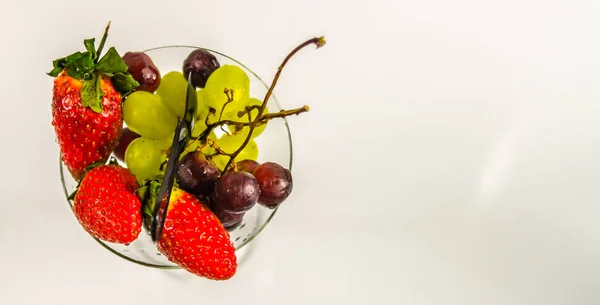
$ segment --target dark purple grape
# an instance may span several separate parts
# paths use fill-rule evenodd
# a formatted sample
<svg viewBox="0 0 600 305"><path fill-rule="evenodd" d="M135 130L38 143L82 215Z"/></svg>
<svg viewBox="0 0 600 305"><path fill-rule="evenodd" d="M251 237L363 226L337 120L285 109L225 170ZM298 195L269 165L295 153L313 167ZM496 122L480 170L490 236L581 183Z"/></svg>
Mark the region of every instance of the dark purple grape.
<svg viewBox="0 0 600 305"><path fill-rule="evenodd" d="M123 128L121 136L117 145L114 151L115 156L119 160L124 161L126 151L130 143L134 140L142 136L130 130L130 129L126 127L124 128Z"/></svg>
<svg viewBox="0 0 600 305"><path fill-rule="evenodd" d="M149 56L143 52L128 52L123 55L124 61L128 67L128 73L141 85L134 90L145 91L152 93L158 88L161 80L161 76L159 71Z"/></svg>
<svg viewBox="0 0 600 305"><path fill-rule="evenodd" d="M180 161L175 176L180 187L182 189L196 195L207 195L211 193L220 174L218 169L212 161L208 161L204 155L204 154L199 151L193 151L186 154Z"/></svg>
<svg viewBox="0 0 600 305"><path fill-rule="evenodd" d="M246 172L252 174L256 168L260 165L260 163L254 160L247 159L237 162L236 164L238 171ZM232 166L228 171L233 171L233 170Z"/></svg>
<svg viewBox="0 0 600 305"><path fill-rule="evenodd" d="M251 209L256 204L260 194L259 184L252 174L244 172L229 172L219 178L215 185L215 192L214 197L216 201L215 204L227 212L237 214L243 213Z"/></svg>
<svg viewBox="0 0 600 305"><path fill-rule="evenodd" d="M261 191L258 203L269 208L274 208L286 200L293 188L293 184L291 172L287 169L276 163L270 162L265 162L256 168L256 169L253 173L260 186Z"/></svg>
<svg viewBox="0 0 600 305"><path fill-rule="evenodd" d="M231 230L237 227L242 221L245 213L236 214L230 213L224 210L215 202L214 195L212 195L211 203L210 208L220 221L226 230Z"/></svg>
<svg viewBox="0 0 600 305"><path fill-rule="evenodd" d="M215 56L209 52L203 49L197 49L192 51L184 61L182 68L186 81L191 71L192 85L198 88L204 88L209 77L214 71L220 67L220 65Z"/></svg>

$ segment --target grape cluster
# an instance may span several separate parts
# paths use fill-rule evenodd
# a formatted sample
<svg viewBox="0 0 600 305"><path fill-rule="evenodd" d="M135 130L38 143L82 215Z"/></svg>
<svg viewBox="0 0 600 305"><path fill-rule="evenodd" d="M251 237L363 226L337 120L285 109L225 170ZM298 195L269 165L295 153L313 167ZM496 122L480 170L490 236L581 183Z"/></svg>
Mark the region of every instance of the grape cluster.
<svg viewBox="0 0 600 305"><path fill-rule="evenodd" d="M244 160L237 162L235 167L221 175L213 162L207 160L200 151L188 152L181 160L176 176L176 178L181 188L206 200L211 208L222 222L223 226L229 229L234 227L240 223L244 214L257 204L273 209L283 202L291 193L293 186L292 176L289 170L276 163L268 162L261 164L254 160Z"/></svg>
<svg viewBox="0 0 600 305"><path fill-rule="evenodd" d="M243 69L234 65L221 65L213 55L202 49L196 49L183 62L181 71L170 71L163 76L146 54L139 52L128 52L124 57L131 73L141 85L126 98L123 105L123 120L127 126L115 151L116 157L124 161L140 183L161 176L165 168L174 131L185 110L186 93L189 74L197 91L197 111L192 136L186 148L180 156L175 178L178 187L202 199L221 221L224 227L231 229L240 224L245 213L258 204L271 209L277 207L290 195L293 185L292 176L289 170L273 162L258 163L259 149L255 139L263 133L270 119L306 111L307 107L297 111L270 114L265 101L252 97L250 91L250 79ZM218 128L226 132L220 137L213 131Z"/></svg>

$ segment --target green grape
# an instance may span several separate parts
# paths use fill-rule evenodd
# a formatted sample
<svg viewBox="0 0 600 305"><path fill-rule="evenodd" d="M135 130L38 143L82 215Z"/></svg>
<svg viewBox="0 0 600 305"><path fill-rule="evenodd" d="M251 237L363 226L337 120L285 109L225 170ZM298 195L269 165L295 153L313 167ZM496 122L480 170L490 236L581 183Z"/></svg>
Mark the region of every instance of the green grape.
<svg viewBox="0 0 600 305"><path fill-rule="evenodd" d="M245 136L235 135L229 135L225 134L220 138L215 141L215 143L220 149L226 153L230 154L234 152L242 145L246 138ZM244 148L236 158L236 160L246 160L244 159L256 160L258 156L258 146L254 140L250 140ZM222 171L229 160L229 156L217 155L213 159L218 168Z"/></svg>
<svg viewBox="0 0 600 305"><path fill-rule="evenodd" d="M236 158L236 160L252 160L256 161L258 158L259 151L257 143L256 143L252 138Z"/></svg>
<svg viewBox="0 0 600 305"><path fill-rule="evenodd" d="M174 133L171 134L171 135L163 139L159 140L155 140L158 149L161 154L161 163L166 162L171 148ZM164 169L162 170L166 169L166 165Z"/></svg>
<svg viewBox="0 0 600 305"><path fill-rule="evenodd" d="M208 112L208 108L209 108L205 103L205 91L201 89L198 89L196 93L197 99L197 105L198 113L205 111Z"/></svg>
<svg viewBox="0 0 600 305"><path fill-rule="evenodd" d="M128 168L136 177L139 182L155 177L160 171L161 164L164 160L163 153L161 153L158 141L144 137L140 137L131 142L126 151L125 156L125 162Z"/></svg>
<svg viewBox="0 0 600 305"><path fill-rule="evenodd" d="M193 138L197 137L203 132L206 130L206 126L204 120L197 120L192 131L192 136Z"/></svg>
<svg viewBox="0 0 600 305"><path fill-rule="evenodd" d="M247 74L239 67L232 65L223 65L212 73L208 79L204 91L204 103L209 107L216 109L216 119L218 119L223 107L228 100L228 96L225 92L225 89L233 89L233 102L227 105L224 112L236 112L241 110L240 103L249 98L250 84L250 80Z"/></svg>
<svg viewBox="0 0 600 305"><path fill-rule="evenodd" d="M231 135L225 134L215 141L216 146L217 145L223 150L227 153L232 153L240 147L243 143L245 139L246 138L238 135Z"/></svg>
<svg viewBox="0 0 600 305"><path fill-rule="evenodd" d="M204 99L204 90L197 90L197 98L198 102L197 109L197 114L195 118L195 123L194 127L192 131L192 137L196 137L200 135L206 128L206 118L209 112L209 107L205 104ZM214 122L214 120L208 122Z"/></svg>
<svg viewBox="0 0 600 305"><path fill-rule="evenodd" d="M160 96L144 91L136 91L129 95L126 99L123 105L123 119L129 129L142 136L158 140L163 139L172 135L178 122L176 118L162 102Z"/></svg>
<svg viewBox="0 0 600 305"><path fill-rule="evenodd" d="M263 102L255 98L250 98L242 102L241 106L242 108L238 111L242 111L248 106L260 106ZM238 117L237 112L233 113L229 113L223 119L239 122L248 122L248 116ZM236 132L236 127L233 125L228 125L228 129L232 132L245 138L249 131L249 127L244 127L240 130ZM267 124L262 124L262 125L255 127L252 133L251 138L253 139L261 135L267 126ZM258 109L254 109L250 112L251 116L251 120L254 121L258 113ZM268 107L264 108L263 115L268 113Z"/></svg>
<svg viewBox="0 0 600 305"><path fill-rule="evenodd" d="M186 91L188 83L181 72L177 71L171 71L163 76L160 84L156 92L161 97L163 102L172 113L179 117L183 117L185 111Z"/></svg>
<svg viewBox="0 0 600 305"><path fill-rule="evenodd" d="M212 155L216 153L216 150L209 145L205 145L200 151L204 154L208 156L208 155Z"/></svg>
<svg viewBox="0 0 600 305"><path fill-rule="evenodd" d="M170 132L172 133L168 136L164 138L159 140L155 140L157 146L162 153L168 153L172 144L174 133L175 132Z"/></svg>

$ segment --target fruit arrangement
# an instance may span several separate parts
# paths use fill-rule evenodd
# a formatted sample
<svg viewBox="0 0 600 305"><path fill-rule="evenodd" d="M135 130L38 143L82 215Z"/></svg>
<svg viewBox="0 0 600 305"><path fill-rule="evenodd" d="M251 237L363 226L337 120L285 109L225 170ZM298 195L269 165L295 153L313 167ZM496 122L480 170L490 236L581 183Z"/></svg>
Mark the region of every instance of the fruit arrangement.
<svg viewBox="0 0 600 305"><path fill-rule="evenodd" d="M158 251L172 262L192 273L208 279L223 280L231 278L237 271L236 249L228 233L239 225L248 211L257 205L270 209L278 208L291 194L293 187L292 172L276 162L258 162L259 148L256 140L268 126L271 120L309 111L308 106L270 113L267 104L284 66L295 53L308 45L324 46L325 40L321 37L308 40L297 47L284 59L264 97L260 98L250 93L250 79L244 70L234 64L221 64L212 53L204 49L195 49L181 60L181 70L160 71L146 52L128 51L121 56L113 46L102 54L110 26L109 22L97 49L94 38L84 40L85 52L79 51L53 62L53 69L47 74L54 78L52 105L52 120L63 163L78 184L70 197L77 220L88 233L99 240L126 245L132 243L153 224L155 207L167 198L158 199L170 156L177 125L187 116L186 99L190 85L196 97L193 116L194 126L185 139L185 146L176 153L174 185L171 190L161 235L155 244Z"/></svg>

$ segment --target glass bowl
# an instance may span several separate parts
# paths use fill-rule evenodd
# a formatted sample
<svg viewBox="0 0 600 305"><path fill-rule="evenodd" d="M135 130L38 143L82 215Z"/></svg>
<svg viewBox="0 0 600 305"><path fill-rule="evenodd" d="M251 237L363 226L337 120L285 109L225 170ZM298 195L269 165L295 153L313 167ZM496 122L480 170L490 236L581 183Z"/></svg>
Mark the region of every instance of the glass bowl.
<svg viewBox="0 0 600 305"><path fill-rule="evenodd" d="M259 149L258 162L273 161L291 170L292 164L292 144L291 135L286 118L279 118L270 121L262 134L255 139ZM128 246L107 242L94 238L102 246L114 254L124 259L144 266L165 269L179 269L180 267L170 261L158 251L151 239L149 231L144 227L138 238ZM272 209L265 208L257 203L250 211L246 212L241 225L229 231L231 239L234 244L239 259L243 249L263 230L276 213L278 208ZM163 76L170 71L181 71L183 62L190 52L201 47L189 46L162 46L143 51L149 55ZM269 87L258 75L240 62L222 53L208 49L202 48L214 54L221 66L227 64L236 65L244 70L250 79L250 96L263 100ZM69 207L73 212L73 202L67 198L76 189L77 183L73 178L59 156L61 182ZM272 93L267 105L269 112L276 112L282 109L279 104L276 97ZM126 166L124 162L119 161L119 165Z"/></svg>

